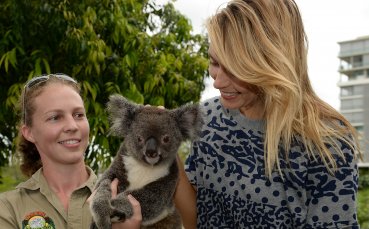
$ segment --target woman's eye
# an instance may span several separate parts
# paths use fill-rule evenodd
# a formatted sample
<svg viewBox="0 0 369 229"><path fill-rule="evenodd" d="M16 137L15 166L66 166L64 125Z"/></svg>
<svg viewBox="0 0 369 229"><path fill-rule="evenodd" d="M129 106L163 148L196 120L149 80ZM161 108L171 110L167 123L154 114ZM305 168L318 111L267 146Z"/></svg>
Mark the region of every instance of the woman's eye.
<svg viewBox="0 0 369 229"><path fill-rule="evenodd" d="M46 120L51 121L55 121L59 119L59 116L58 115L55 115L51 116Z"/></svg>
<svg viewBox="0 0 369 229"><path fill-rule="evenodd" d="M75 117L79 119L83 119L85 116L85 114L83 113L77 113L76 112Z"/></svg>
<svg viewBox="0 0 369 229"><path fill-rule="evenodd" d="M210 59L210 65L215 66L219 66L219 63L215 61Z"/></svg>

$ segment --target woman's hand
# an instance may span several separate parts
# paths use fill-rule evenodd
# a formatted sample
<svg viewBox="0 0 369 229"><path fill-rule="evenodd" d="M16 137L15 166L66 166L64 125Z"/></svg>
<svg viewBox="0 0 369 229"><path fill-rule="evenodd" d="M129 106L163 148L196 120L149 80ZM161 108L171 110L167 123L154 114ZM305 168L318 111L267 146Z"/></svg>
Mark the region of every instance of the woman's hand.
<svg viewBox="0 0 369 229"><path fill-rule="evenodd" d="M175 205L181 216L183 223L184 228L189 229L196 229L197 219L196 196L196 191L194 187L190 183L185 173L184 166L179 157L177 155L177 162L179 170L179 180L177 185L175 194L174 199Z"/></svg>
<svg viewBox="0 0 369 229"><path fill-rule="evenodd" d="M131 204L133 208L133 213L132 217L127 219L123 222L120 222L112 223L112 229L139 229L141 224L142 218L140 203L131 195L128 195L127 197ZM115 178L112 182L111 185L112 195L112 199L116 198L117 195L118 179ZM91 203L91 201L96 192L95 190L87 200L88 203Z"/></svg>
<svg viewBox="0 0 369 229"><path fill-rule="evenodd" d="M139 229L141 224L142 218L140 203L131 195L129 194L127 197L131 204L133 208L133 213L132 217L127 219L123 222L119 222L115 223L112 224L112 229ZM117 195L118 179L115 178L112 182L111 184L112 196L113 200Z"/></svg>

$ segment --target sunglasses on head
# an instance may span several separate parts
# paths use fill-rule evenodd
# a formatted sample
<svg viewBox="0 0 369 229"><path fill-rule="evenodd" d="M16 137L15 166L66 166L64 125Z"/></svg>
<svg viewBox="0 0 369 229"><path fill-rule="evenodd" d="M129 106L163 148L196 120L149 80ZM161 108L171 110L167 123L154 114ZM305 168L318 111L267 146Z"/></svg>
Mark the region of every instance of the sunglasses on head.
<svg viewBox="0 0 369 229"><path fill-rule="evenodd" d="M57 73L55 74L47 74L38 76L31 79L25 84L24 89L22 101L22 106L24 115L23 118L23 122L25 125L26 121L26 116L25 101L25 97L27 90L41 83L43 83L47 81L51 78L54 77L64 81L72 82L73 83L78 84L76 80L65 74L61 73Z"/></svg>

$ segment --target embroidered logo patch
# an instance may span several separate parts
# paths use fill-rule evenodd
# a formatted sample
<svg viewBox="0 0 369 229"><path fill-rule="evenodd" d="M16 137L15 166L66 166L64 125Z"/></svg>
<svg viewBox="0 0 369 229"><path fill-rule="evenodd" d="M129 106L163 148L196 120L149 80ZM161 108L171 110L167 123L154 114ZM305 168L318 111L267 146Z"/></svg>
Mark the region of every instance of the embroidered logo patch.
<svg viewBox="0 0 369 229"><path fill-rule="evenodd" d="M51 218L49 218L44 212L38 211L37 211L29 213L22 222L22 229L55 229L55 225Z"/></svg>

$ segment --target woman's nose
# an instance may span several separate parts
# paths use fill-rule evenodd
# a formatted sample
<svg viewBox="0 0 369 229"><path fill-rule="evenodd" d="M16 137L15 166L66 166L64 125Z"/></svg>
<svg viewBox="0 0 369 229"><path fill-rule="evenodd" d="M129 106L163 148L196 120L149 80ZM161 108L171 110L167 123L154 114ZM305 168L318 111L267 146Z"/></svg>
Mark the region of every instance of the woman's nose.
<svg viewBox="0 0 369 229"><path fill-rule="evenodd" d="M73 116L71 117L70 117L66 119L65 130L66 132L73 131L77 130L78 129L78 125L77 125L76 121Z"/></svg>
<svg viewBox="0 0 369 229"><path fill-rule="evenodd" d="M216 73L215 77L213 77L214 81L213 83L213 87L217 89L223 88L228 86L230 81L229 82L229 78L227 70L223 67L219 67L217 72Z"/></svg>

